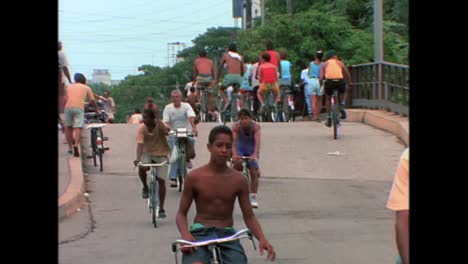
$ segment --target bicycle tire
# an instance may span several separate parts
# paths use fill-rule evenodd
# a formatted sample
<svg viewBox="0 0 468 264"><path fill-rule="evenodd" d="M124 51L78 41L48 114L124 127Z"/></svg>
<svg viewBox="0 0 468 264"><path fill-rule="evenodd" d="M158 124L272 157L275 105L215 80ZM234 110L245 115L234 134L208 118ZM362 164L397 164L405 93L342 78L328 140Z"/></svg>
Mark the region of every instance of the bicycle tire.
<svg viewBox="0 0 468 264"><path fill-rule="evenodd" d="M96 157L97 153L96 136L96 132L95 128L92 128L91 131L91 145L92 155L95 168L97 165L97 161Z"/></svg>
<svg viewBox="0 0 468 264"><path fill-rule="evenodd" d="M151 174L152 172L150 186L149 185L150 196L150 209L151 213L152 223L155 228L157 227L157 219L156 221L157 216L158 202L158 196L157 198L158 192L158 184L156 178L156 174L155 176L156 170L152 167Z"/></svg>
<svg viewBox="0 0 468 264"><path fill-rule="evenodd" d="M338 118L339 118L337 109L336 105L334 105L332 111L334 113L332 113L333 137L336 140L338 137Z"/></svg>

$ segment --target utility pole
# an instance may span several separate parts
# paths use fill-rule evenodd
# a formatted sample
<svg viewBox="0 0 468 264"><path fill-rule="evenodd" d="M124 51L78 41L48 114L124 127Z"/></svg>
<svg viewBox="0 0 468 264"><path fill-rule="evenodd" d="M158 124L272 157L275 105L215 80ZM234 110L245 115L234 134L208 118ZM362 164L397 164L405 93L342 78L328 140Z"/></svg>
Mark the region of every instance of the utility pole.
<svg viewBox="0 0 468 264"><path fill-rule="evenodd" d="M260 0L261 2L261 26L263 27L265 24L265 1L267 0Z"/></svg>
<svg viewBox="0 0 468 264"><path fill-rule="evenodd" d="M375 62L382 62L383 60L383 32L382 27L383 29L382 22L382 0L374 0L374 36L375 42L374 40L375 50L375 59L374 57Z"/></svg>
<svg viewBox="0 0 468 264"><path fill-rule="evenodd" d="M246 0L246 29L248 29L252 27L252 0Z"/></svg>
<svg viewBox="0 0 468 264"><path fill-rule="evenodd" d="M291 17L292 15L292 0L286 0L287 2L287 11L289 16Z"/></svg>
<svg viewBox="0 0 468 264"><path fill-rule="evenodd" d="M383 24L382 22L383 18L382 0L374 0L374 34L375 56L375 63L377 63L378 75L377 90L378 88L379 100L382 90L382 73L383 51ZM375 94L372 96L375 98Z"/></svg>

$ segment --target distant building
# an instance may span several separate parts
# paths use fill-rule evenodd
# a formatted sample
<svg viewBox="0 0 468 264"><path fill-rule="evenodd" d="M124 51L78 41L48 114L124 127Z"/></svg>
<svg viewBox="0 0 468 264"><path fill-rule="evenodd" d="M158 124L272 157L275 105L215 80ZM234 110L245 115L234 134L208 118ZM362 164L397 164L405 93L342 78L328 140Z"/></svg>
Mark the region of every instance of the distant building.
<svg viewBox="0 0 468 264"><path fill-rule="evenodd" d="M102 83L107 85L111 85L111 75L108 70L109 69L94 69L93 71L91 83Z"/></svg>

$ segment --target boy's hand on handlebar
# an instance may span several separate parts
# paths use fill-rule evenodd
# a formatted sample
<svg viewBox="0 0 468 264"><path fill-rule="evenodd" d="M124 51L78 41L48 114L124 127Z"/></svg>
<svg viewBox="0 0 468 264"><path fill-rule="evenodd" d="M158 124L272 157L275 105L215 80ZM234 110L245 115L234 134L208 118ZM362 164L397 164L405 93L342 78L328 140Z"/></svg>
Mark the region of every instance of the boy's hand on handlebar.
<svg viewBox="0 0 468 264"><path fill-rule="evenodd" d="M262 240L260 241L259 242L259 247L260 255L263 255L263 250L265 250L268 252L267 257L268 260L274 261L276 257L276 253L272 245L266 240Z"/></svg>
<svg viewBox="0 0 468 264"><path fill-rule="evenodd" d="M188 248L184 248L180 250L185 254L190 254L194 252L197 248L195 247L192 247ZM190 234L186 236L182 236L182 239L193 242L194 240L195 242L195 239L192 234Z"/></svg>
<svg viewBox="0 0 468 264"><path fill-rule="evenodd" d="M257 160L257 156L254 154L250 156L247 158L250 160Z"/></svg>
<svg viewBox="0 0 468 264"><path fill-rule="evenodd" d="M198 129L195 127L193 127L192 131L195 137L199 136L198 135Z"/></svg>

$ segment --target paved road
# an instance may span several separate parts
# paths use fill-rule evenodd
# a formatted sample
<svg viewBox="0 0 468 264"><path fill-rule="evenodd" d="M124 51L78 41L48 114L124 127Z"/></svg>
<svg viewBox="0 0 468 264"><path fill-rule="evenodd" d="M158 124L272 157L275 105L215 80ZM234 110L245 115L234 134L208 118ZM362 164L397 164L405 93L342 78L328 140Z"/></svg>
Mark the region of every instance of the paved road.
<svg viewBox="0 0 468 264"><path fill-rule="evenodd" d="M341 130L343 136L334 142L331 137L331 131L322 124L307 122L298 122L287 124L262 124L261 168L262 174L258 199L259 207L255 212L267 237L276 248L278 257L276 263L335 263L360 264L393 263L396 252L394 240L393 214L384 208L399 157L404 148L393 135L360 123L344 123ZM97 263L103 264L136 263L175 263L170 249L170 243L179 236L175 223L175 215L180 194L176 190L168 188L166 203L168 218L159 221L160 227L153 229L145 202L140 197L141 187L132 164L135 154L135 139L137 127L124 124L113 124L104 128L104 133L111 139L108 143L111 150L104 155L104 172L100 173L92 164L91 160L86 161L84 168L90 202L77 213L60 223L59 264ZM199 125L200 133L196 147L198 154L193 166L201 165L209 161L206 147L207 137L211 124ZM247 240L243 245L251 263L265 263L265 258L256 253ZM244 228L240 210L236 205L235 216L235 227ZM335 150L345 154L340 156L326 155ZM189 212L189 222L193 219L194 205Z"/></svg>

